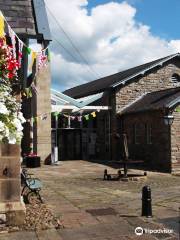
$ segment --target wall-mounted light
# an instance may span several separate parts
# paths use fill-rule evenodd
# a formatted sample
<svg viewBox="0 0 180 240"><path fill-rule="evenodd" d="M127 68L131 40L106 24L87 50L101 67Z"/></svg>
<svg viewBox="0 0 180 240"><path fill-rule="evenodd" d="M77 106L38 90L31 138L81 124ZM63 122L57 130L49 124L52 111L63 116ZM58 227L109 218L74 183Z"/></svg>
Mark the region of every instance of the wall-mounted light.
<svg viewBox="0 0 180 240"><path fill-rule="evenodd" d="M164 119L165 126L166 125L171 126L174 120L174 116L170 114L167 115L163 117Z"/></svg>

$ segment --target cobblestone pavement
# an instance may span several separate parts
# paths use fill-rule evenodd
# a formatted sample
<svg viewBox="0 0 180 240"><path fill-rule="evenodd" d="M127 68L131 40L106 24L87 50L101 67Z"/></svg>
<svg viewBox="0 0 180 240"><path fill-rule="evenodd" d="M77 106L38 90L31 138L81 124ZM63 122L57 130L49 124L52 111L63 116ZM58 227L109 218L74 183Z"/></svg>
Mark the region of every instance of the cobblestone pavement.
<svg viewBox="0 0 180 240"><path fill-rule="evenodd" d="M144 240L159 239L177 240L179 232L179 222L180 192L180 177L160 173L148 172L148 176L146 180L142 180L130 182L114 181L103 181L103 172L106 167L112 173L117 173L116 169L100 164L83 161L65 161L57 166L42 166L41 168L31 169L28 171L32 172L43 181L43 186L42 195L45 201L56 216L62 220L64 228L59 230L51 229L46 231L34 232L22 232L4 235L0 239L7 240L23 239L27 240L31 239L48 240L125 240L123 239L132 240L140 239ZM141 190L144 185L149 185L152 191L153 217L149 219L141 217ZM173 234L165 233L145 233L141 236L136 236L135 231L136 226L145 229L155 230L159 229L163 230L165 228L173 231ZM138 173L139 170L132 170Z"/></svg>

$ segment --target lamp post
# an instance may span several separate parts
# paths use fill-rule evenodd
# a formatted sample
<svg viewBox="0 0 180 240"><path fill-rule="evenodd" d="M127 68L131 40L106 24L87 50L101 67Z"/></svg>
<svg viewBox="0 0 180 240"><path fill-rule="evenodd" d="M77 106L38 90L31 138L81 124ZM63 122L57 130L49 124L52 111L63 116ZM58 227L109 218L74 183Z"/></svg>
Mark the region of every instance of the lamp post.
<svg viewBox="0 0 180 240"><path fill-rule="evenodd" d="M163 117L165 125L170 126L171 126L174 120L174 116L170 114L169 114L167 115L166 115Z"/></svg>

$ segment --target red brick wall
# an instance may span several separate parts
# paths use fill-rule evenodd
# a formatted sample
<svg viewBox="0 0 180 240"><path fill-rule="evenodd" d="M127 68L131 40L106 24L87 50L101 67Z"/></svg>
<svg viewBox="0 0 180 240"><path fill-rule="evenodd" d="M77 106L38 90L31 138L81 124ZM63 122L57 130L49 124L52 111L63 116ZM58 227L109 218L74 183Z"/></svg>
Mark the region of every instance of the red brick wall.
<svg viewBox="0 0 180 240"><path fill-rule="evenodd" d="M157 112L152 112L132 114L127 115L123 117L124 133L128 134L127 135L130 158L133 159L140 160L144 160L148 169L152 169L162 171L169 172L171 168L170 143L170 131L169 127L164 124L163 113L155 111ZM134 126L135 122L137 124L141 124L140 135L141 135L139 144L135 144L134 139ZM148 144L146 138L146 127L145 129L146 124L151 124L152 128L152 144Z"/></svg>

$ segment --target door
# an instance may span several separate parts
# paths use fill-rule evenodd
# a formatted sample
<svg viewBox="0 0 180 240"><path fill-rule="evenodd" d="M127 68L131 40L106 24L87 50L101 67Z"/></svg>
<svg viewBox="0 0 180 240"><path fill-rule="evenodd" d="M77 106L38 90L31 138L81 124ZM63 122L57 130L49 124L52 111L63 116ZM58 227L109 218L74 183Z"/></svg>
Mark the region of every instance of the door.
<svg viewBox="0 0 180 240"><path fill-rule="evenodd" d="M59 160L77 160L82 159L81 152L81 130L79 129L60 129L58 132L58 144L59 156Z"/></svg>

